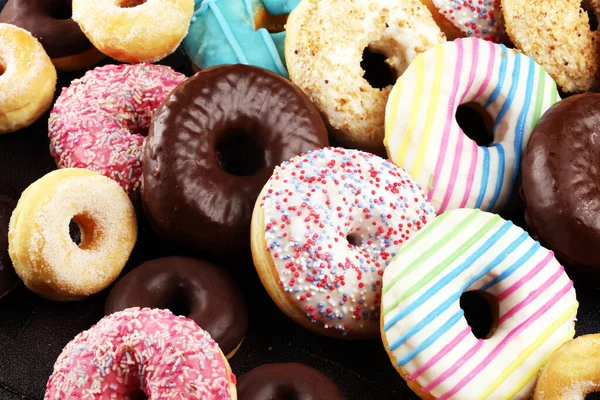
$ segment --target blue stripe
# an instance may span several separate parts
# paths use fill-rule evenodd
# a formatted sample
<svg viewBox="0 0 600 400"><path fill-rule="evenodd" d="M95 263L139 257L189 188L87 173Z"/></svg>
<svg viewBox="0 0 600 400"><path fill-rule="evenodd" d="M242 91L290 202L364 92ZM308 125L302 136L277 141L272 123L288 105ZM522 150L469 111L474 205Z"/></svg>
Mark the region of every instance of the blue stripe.
<svg viewBox="0 0 600 400"><path fill-rule="evenodd" d="M484 108L488 108L498 97L502 88L506 75L507 63L508 53L508 49L502 44L500 44L501 50L501 63L499 72L499 76L498 83L494 91L491 95L487 102L485 103Z"/></svg>
<svg viewBox="0 0 600 400"><path fill-rule="evenodd" d="M462 318L464 314L464 310L462 309L455 314L443 325L435 332L419 345L412 351L402 358L398 360L397 365L400 367L411 361L417 354L426 349L445 333L457 322Z"/></svg>
<svg viewBox="0 0 600 400"><path fill-rule="evenodd" d="M480 208L484 198L487 188L489 176L490 162L490 158L489 149L484 146L479 146L483 151L484 158L483 161L482 175L480 189L475 208Z"/></svg>
<svg viewBox="0 0 600 400"><path fill-rule="evenodd" d="M498 177L496 183L494 194L486 210L492 211L499 197L503 184L505 169L505 153L503 145L500 142L491 146L497 149L498 159Z"/></svg>
<svg viewBox="0 0 600 400"><path fill-rule="evenodd" d="M484 291L487 290L496 284L509 277L513 273L517 270L535 254L541 247L539 242L535 242L531 248L512 265L508 268L502 273L482 287L480 290Z"/></svg>
<svg viewBox="0 0 600 400"><path fill-rule="evenodd" d="M489 238L486 242L461 264L445 276L430 288L417 299L384 325L384 330L386 331L407 315L422 305L437 292L443 288L453 279L462 273L465 269L471 265L493 245L497 242L504 233L512 226L512 222L507 221L502 227Z"/></svg>
<svg viewBox="0 0 600 400"><path fill-rule="evenodd" d="M249 63L241 47L230 28L225 19L219 8L216 4L214 0L208 0L208 6L213 12L225 36L236 56L241 64L249 64Z"/></svg>
<svg viewBox="0 0 600 400"><path fill-rule="evenodd" d="M280 57L276 47L270 34L266 29L262 28L259 31L268 50L276 67L279 74L287 78L289 77L287 70L282 61Z"/></svg>

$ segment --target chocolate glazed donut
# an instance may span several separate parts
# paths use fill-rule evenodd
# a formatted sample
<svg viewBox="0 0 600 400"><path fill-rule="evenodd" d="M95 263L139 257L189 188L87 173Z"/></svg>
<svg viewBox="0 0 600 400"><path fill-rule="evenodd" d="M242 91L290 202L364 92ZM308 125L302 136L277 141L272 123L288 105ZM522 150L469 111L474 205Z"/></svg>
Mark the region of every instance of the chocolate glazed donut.
<svg viewBox="0 0 600 400"><path fill-rule="evenodd" d="M206 256L223 261L237 260L238 256L249 256L250 222L255 200L276 166L296 155L328 145L326 128L317 109L300 89L284 78L263 69L242 65L230 65L211 68L201 71L180 85L154 114L143 156L143 175L142 200L150 223L158 234L171 243L201 252Z"/></svg>
<svg viewBox="0 0 600 400"><path fill-rule="evenodd" d="M218 344L227 358L232 357L243 340L247 331L248 321L247 310L242 296L234 281L227 273L212 264L191 258L183 257L166 257L149 261L136 268L120 279L110 292L105 304L106 315L132 307L142 307L168 309L177 315L183 315L193 320L202 328L207 331Z"/></svg>
<svg viewBox="0 0 600 400"><path fill-rule="evenodd" d="M338 386L330 379L316 369L298 363L282 363L280 364L267 364L254 369L240 377L237 384L238 400L344 400L345 398Z"/></svg>
<svg viewBox="0 0 600 400"><path fill-rule="evenodd" d="M16 287L20 280L13 267L8 251L8 229L11 216L13 211L17 204L14 200L0 195L0 299Z"/></svg>
<svg viewBox="0 0 600 400"><path fill-rule="evenodd" d="M522 164L523 174L522 193L526 206L526 220L532 231L542 243L555 252L558 259L579 272L596 281L600 281L600 187L600 94L589 93L570 97L557 103L545 113L531 135Z"/></svg>

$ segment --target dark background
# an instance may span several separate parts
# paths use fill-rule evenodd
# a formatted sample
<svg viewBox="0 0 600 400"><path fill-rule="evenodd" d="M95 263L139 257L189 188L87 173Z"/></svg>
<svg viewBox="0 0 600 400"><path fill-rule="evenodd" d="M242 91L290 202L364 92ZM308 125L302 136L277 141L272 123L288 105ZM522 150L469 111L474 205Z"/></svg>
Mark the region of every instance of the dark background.
<svg viewBox="0 0 600 400"><path fill-rule="evenodd" d="M297 325L280 312L268 296L257 277L251 262L240 260L239 264L229 269L242 289L249 309L249 331L240 349L230 362L234 372L239 377L251 369L263 364L277 362L299 362L315 367L333 379L342 389L348 399L417 399L393 368L379 340L363 341L348 341L328 339L314 334ZM65 345L79 332L87 329L103 317L103 308L107 290L82 302L56 303L44 300L21 286L0 301L0 399L42 399L47 381L57 357ZM46 114L30 128L7 135L0 135L0 194L17 199L27 186L56 167L48 149ZM577 296L580 302L577 327L578 335L599 331L598 287L584 287L576 281ZM177 253L164 246L141 221L139 239L125 272L146 260ZM179 51L162 62L186 74L191 75L189 60ZM84 73L72 74L59 74L59 89ZM0 10L7 1L0 0ZM519 224L520 218L514 217Z"/></svg>

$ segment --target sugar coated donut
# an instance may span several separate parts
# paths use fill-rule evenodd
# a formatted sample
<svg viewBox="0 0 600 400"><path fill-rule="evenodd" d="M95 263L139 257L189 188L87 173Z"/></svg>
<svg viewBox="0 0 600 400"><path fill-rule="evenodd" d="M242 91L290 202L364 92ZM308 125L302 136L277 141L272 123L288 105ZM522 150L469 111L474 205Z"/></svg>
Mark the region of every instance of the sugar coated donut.
<svg viewBox="0 0 600 400"><path fill-rule="evenodd" d="M386 149L391 160L408 171L428 192L428 198L440 214L447 209L466 207L502 211L514 193L520 170L521 157L533 128L543 113L559 99L556 84L547 73L530 58L504 46L474 38L465 38L445 43L419 56L394 86L386 109ZM458 106L473 104L493 120L491 131L493 142L488 146L481 146L466 136L455 117Z"/></svg>
<svg viewBox="0 0 600 400"><path fill-rule="evenodd" d="M20 27L30 32L34 37L38 38L57 69L63 71L85 69L95 64L105 57L90 43L77 24L70 17L72 0L9 0L0 13L0 23L9 23Z"/></svg>
<svg viewBox="0 0 600 400"><path fill-rule="evenodd" d="M15 271L8 252L9 241L8 240L8 234L9 222L13 211L16 206L16 201L4 196L0 196L0 298L1 298L11 292L18 284L20 280Z"/></svg>
<svg viewBox="0 0 600 400"><path fill-rule="evenodd" d="M586 395L600 390L600 365L598 361L600 357L600 334L589 334L574 339L563 344L558 350L551 354L547 362L540 373L535 389L533 400L574 400L585 399Z"/></svg>
<svg viewBox="0 0 600 400"><path fill-rule="evenodd" d="M372 87L364 77L365 72L360 64L366 47L373 52L384 54L387 58L386 62L399 77L418 54L446 40L427 9L419 0L332 0L324 2L319 0L302 0L298 6L290 15L286 26L287 32L285 51L290 79L304 90L321 111L336 138L344 144L366 150L378 151L383 149L385 105L392 85L380 89Z"/></svg>
<svg viewBox="0 0 600 400"><path fill-rule="evenodd" d="M53 99L57 77L56 70L41 44L29 32L10 24L0 23L0 134L16 131L30 125L43 115L50 106Z"/></svg>
<svg viewBox="0 0 600 400"><path fill-rule="evenodd" d="M143 182L142 199L148 219L156 232L170 243L200 252L205 256L227 263L232 262L239 266L240 257L250 257L250 222L255 201L276 165L306 151L328 145L327 130L317 109L300 89L284 78L264 69L242 65L227 65L203 70L178 87L155 113L143 157Z"/></svg>
<svg viewBox="0 0 600 400"><path fill-rule="evenodd" d="M51 153L59 168L85 168L99 172L115 180L131 195L139 188L142 173L141 162L142 148L154 111L177 85L185 80L185 76L166 66L146 64L136 65L106 65L87 72L81 79L74 80L69 87L63 89L50 115L48 126Z"/></svg>
<svg viewBox="0 0 600 400"><path fill-rule="evenodd" d="M47 384L44 400L58 400L80 398L99 400L104 399L126 399L143 397L152 400L181 399L198 400L237 400L235 378L227 361L215 341L191 320L176 316L165 310L142 308L131 308L105 317L90 329L79 334L67 344L58 358Z"/></svg>
<svg viewBox="0 0 600 400"><path fill-rule="evenodd" d="M194 10L194 0L73 0L72 5L73 13L72 17L79 25L85 34L98 50L119 61L131 63L150 62L158 61L175 51L185 36Z"/></svg>
<svg viewBox="0 0 600 400"><path fill-rule="evenodd" d="M505 32L500 0L422 0L424 4L428 7L437 23L448 38L453 40L462 37L475 37L494 42L501 42L504 38Z"/></svg>
<svg viewBox="0 0 600 400"><path fill-rule="evenodd" d="M502 0L502 6L507 32L511 40L518 48L541 64L556 81L561 89L565 92L580 92L600 89L600 48L597 44L600 40L600 33L591 30L588 13L582 8L582 0L564 0L560 1L550 0ZM595 0L583 2L598 14L600 10L600 4Z"/></svg>
<svg viewBox="0 0 600 400"><path fill-rule="evenodd" d="M202 69L223 64L241 64L252 65L264 68L283 76L288 77L284 53L284 42L286 34L284 28L287 15L294 9L300 0L196 0L195 12L187 35L183 42L184 49L195 65Z"/></svg>
<svg viewBox="0 0 600 400"><path fill-rule="evenodd" d="M597 138L597 127L600 122L600 94L585 94L572 96L558 103L545 113L532 135L523 159L522 194L526 204L526 218L531 230L541 242L556 252L558 258L569 267L589 279L600 281L600 255L597 250L600 245L600 222L597 217L600 210L600 200L599 179L597 171L600 142Z"/></svg>
<svg viewBox="0 0 600 400"><path fill-rule="evenodd" d="M208 332L229 359L234 355L244 338L248 327L247 309L242 294L231 277L223 269L209 263L188 257L165 257L143 263L117 282L111 291L105 303L105 314L109 314L136 306L141 307L169 309L176 314L183 313Z"/></svg>
<svg viewBox="0 0 600 400"><path fill-rule="evenodd" d="M338 148L326 148L298 156L278 167L264 188L255 206L252 223L252 250L255 266L266 289L280 308L295 321L309 329L329 336L353 338L372 337L379 334L379 306L383 271L402 244L434 217L434 210L426 200L420 187L401 169L390 162L368 153Z"/></svg>
<svg viewBox="0 0 600 400"><path fill-rule="evenodd" d="M105 288L118 276L129 257L137 238L137 222L133 206L127 195L116 182L95 172L83 169L63 169L51 172L30 185L23 193L11 218L9 228L9 253L15 269L28 288L46 299L61 301L82 299ZM69 236L69 225L72 220L77 224L81 232L81 242L78 246Z"/></svg>
<svg viewBox="0 0 600 400"><path fill-rule="evenodd" d="M383 273L382 334L385 347L395 367L411 388L423 399L482 399L529 399L539 370L549 354L574 335L574 321L578 307L573 284L551 252L542 247L520 228L496 215L479 210L462 209L445 212L406 243ZM471 331L459 302L461 295L468 291L478 291L490 298L497 320L488 339L478 339Z"/></svg>

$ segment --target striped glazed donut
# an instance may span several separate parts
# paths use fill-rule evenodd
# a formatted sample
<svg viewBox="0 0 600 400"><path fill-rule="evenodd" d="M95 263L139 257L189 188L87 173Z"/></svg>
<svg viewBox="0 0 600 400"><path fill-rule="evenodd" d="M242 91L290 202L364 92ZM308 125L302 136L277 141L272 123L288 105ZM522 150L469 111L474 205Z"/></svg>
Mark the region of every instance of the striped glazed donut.
<svg viewBox="0 0 600 400"><path fill-rule="evenodd" d="M559 99L556 83L533 59L504 46L474 38L465 38L441 44L417 57L393 88L386 108L385 145L390 159L405 169L428 193L428 198L439 213L456 208L479 208L491 211L502 210L514 191L520 170L521 157L533 129L542 114ZM464 134L455 117L458 105L474 103L493 119L493 143L488 146L480 146Z"/></svg>
<svg viewBox="0 0 600 400"><path fill-rule="evenodd" d="M578 305L573 284L551 252L542 247L520 228L496 215L479 210L462 209L445 212L409 240L383 272L382 334L385 347L396 368L412 389L423 399L527 399L531 396L536 377L541 367L555 349L574 336L574 321ZM496 302L496 328L488 339L478 339L472 334L459 303L460 296L466 291L482 291Z"/></svg>

